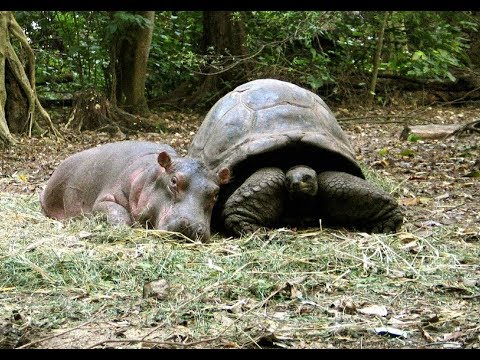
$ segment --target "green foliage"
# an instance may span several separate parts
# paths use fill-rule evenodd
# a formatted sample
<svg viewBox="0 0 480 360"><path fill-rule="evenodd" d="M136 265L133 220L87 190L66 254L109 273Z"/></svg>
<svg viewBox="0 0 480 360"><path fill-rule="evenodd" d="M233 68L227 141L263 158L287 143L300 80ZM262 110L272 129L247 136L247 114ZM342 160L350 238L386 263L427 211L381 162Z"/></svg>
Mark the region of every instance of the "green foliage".
<svg viewBox="0 0 480 360"><path fill-rule="evenodd" d="M165 11L163 12L156 12L155 23L152 42L148 64L149 72L147 79L147 93L150 98L154 98L174 90L178 86L185 81L192 81L194 75L194 71L198 70L201 65L204 61L201 56L202 24L202 12L183 12Z"/></svg>
<svg viewBox="0 0 480 360"><path fill-rule="evenodd" d="M384 12L334 11L253 11L242 14L233 12L234 19L245 22L245 44L249 57L249 78L272 77L291 81L315 91L327 85L336 83L349 76L360 76L364 84L370 76L377 32ZM17 11L15 16L31 41L37 58L36 71L38 82L43 84L38 91L54 94L61 92L73 92L84 87L108 88L110 80L110 48L114 39L127 35L130 26L149 26L148 21L134 12ZM388 14L379 72L422 78L456 80L451 69L467 65L469 61L466 52L469 46L469 32L478 31L478 21L468 12L430 12L392 11ZM216 64L221 71L224 60L211 51L202 49L203 33L202 11L162 11L155 13L154 33L148 62L147 85L147 95L150 99L170 93L181 85L192 86L195 78L207 62ZM59 83L54 80L62 74L73 74L74 81L69 83Z"/></svg>
<svg viewBox="0 0 480 360"><path fill-rule="evenodd" d="M378 155L384 157L382 156L386 156L389 152L388 148L383 148L378 151Z"/></svg>
<svg viewBox="0 0 480 360"><path fill-rule="evenodd" d="M402 150L401 150L399 154L400 156L409 157L413 157L415 155L415 151L411 149L407 148L406 148Z"/></svg>
<svg viewBox="0 0 480 360"><path fill-rule="evenodd" d="M66 11L44 11L40 12L16 12L15 16L29 38L36 54L36 72L37 82L44 84L39 90L47 95L51 94L54 98L58 92L70 92L89 87L106 89L110 81L109 69L111 44L116 37L125 36L131 26L150 26L148 20L141 16L133 13L121 11L111 12L98 12L84 11L80 12ZM74 76L74 83L58 84L56 80L59 76L70 73Z"/></svg>
<svg viewBox="0 0 480 360"><path fill-rule="evenodd" d="M106 45L104 28L108 20L108 14L104 12L79 12L44 11L40 12L16 12L15 16L30 40L36 55L36 72L37 82L46 84L38 90L47 94L55 94L59 92L71 92L88 87L103 88L106 83L105 75L108 67L108 49ZM74 79L73 83L57 83L56 79L63 74L72 74Z"/></svg>
<svg viewBox="0 0 480 360"><path fill-rule="evenodd" d="M453 67L464 66L468 60L465 54L469 39L465 37L465 30L476 30L476 24L468 20L470 15L464 12L404 12L391 12L388 18L382 54L381 71L423 78L447 78L454 82L454 77L449 70ZM338 70L370 72L372 67L372 56L380 14L376 13L343 13L342 22L337 24L337 29L339 50L336 55L341 55L342 63L338 64Z"/></svg>
<svg viewBox="0 0 480 360"><path fill-rule="evenodd" d="M416 142L422 138L419 135L411 133L411 134L408 135L407 140L411 142Z"/></svg>
<svg viewBox="0 0 480 360"><path fill-rule="evenodd" d="M330 68L330 58L321 45L321 39L328 36L329 31L338 17L337 13L312 11L308 12L292 11L288 12L268 11L253 11L248 18L245 25L247 35L246 44L249 49L250 53L259 53L255 60L259 72L271 72L264 77L275 75L298 83L302 83L315 90L332 79Z"/></svg>
<svg viewBox="0 0 480 360"><path fill-rule="evenodd" d="M468 40L464 35L466 30L475 28L475 24L463 19L461 13L453 13L408 12L396 14L395 21L404 23L405 28L404 32L407 39L407 44L403 51L397 51L392 61L386 64L387 69L394 70L407 75L424 78L447 78L452 81L456 80L449 70L453 67L460 67L468 62L464 52L468 47Z"/></svg>
<svg viewBox="0 0 480 360"><path fill-rule="evenodd" d="M110 40L117 35L123 36L129 28L133 26L144 27L153 26L147 19L140 15L127 12L123 11L117 11L113 13L113 16L110 22L106 24L106 31L107 39Z"/></svg>

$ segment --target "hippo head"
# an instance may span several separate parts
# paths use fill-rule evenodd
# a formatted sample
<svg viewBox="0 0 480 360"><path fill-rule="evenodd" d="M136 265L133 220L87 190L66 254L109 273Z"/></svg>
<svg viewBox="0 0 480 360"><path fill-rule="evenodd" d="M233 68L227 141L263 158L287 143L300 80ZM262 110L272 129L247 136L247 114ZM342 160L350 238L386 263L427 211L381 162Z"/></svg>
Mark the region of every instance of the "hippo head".
<svg viewBox="0 0 480 360"><path fill-rule="evenodd" d="M169 231L178 232L193 240L199 240L203 242L208 242L210 238L210 223L213 208L219 192L220 186L227 183L230 177L230 172L228 168L222 168L216 173L210 170L199 160L187 157L172 157L165 151L158 155L159 168L155 175L152 190L146 201L151 225L155 228Z"/></svg>

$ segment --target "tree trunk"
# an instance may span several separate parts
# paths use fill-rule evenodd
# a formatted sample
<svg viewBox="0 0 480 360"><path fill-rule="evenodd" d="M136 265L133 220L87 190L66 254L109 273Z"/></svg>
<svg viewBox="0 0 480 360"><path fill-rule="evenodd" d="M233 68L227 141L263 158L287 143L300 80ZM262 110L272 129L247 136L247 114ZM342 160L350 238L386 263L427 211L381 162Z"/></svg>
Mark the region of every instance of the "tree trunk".
<svg viewBox="0 0 480 360"><path fill-rule="evenodd" d="M478 28L476 31L472 30L468 31L467 33L470 39L469 47L466 51L470 61L470 68L478 74L480 71L480 31ZM480 26L480 11L472 11L472 16L476 23Z"/></svg>
<svg viewBox="0 0 480 360"><path fill-rule="evenodd" d="M5 71L5 86L8 91L8 95L5 107L6 121L11 132L18 134L27 131L28 127L28 99L25 93L19 85L10 69L6 66Z"/></svg>
<svg viewBox="0 0 480 360"><path fill-rule="evenodd" d="M30 136L34 127L38 130L42 131L39 124L36 119L38 114L46 122L50 129L54 134L59 135L52 122L48 113L44 110L37 97L35 86L35 61L34 54L23 31L16 21L11 11L2 11L0 14L0 142L9 145L15 142L9 130L25 132ZM25 52L26 64L24 65L19 58L10 40L15 39L19 41L21 49Z"/></svg>
<svg viewBox="0 0 480 360"><path fill-rule="evenodd" d="M242 56L246 56L246 49L244 43L245 33L242 13L239 18L235 19L231 11L205 11L203 14L203 49L206 54L209 47L213 47L216 54L221 55Z"/></svg>
<svg viewBox="0 0 480 360"><path fill-rule="evenodd" d="M114 45L112 45L112 50L115 54L116 62L115 71L112 75L116 81L116 104L121 107L126 111L134 114L147 115L149 111L145 95L145 86L147 66L154 25L154 11L140 11L135 13L147 19L150 25L146 27L134 26L130 26L127 33L123 33Z"/></svg>
<svg viewBox="0 0 480 360"><path fill-rule="evenodd" d="M153 122L146 118L126 112L110 103L104 94L94 89L87 89L75 93L73 97L73 105L65 128L71 128L77 131L88 130L104 130L108 132L113 133L120 131L126 133L131 131L152 132L156 130L156 126Z"/></svg>
<svg viewBox="0 0 480 360"><path fill-rule="evenodd" d="M380 64L382 48L383 48L383 41L386 24L387 23L388 11L384 12L380 28L377 34L377 40L374 58L373 61L373 68L370 87L368 102L368 106L372 106L375 95L376 86L379 66Z"/></svg>
<svg viewBox="0 0 480 360"><path fill-rule="evenodd" d="M204 55L213 50L213 59L209 63L203 75L204 77L196 92L189 98L188 103L193 105L210 101L217 98L219 89L224 90L226 87L222 83L230 81L234 83L239 81L245 77L245 72L248 66L242 61L247 55L247 51L244 43L245 35L244 18L244 13L240 12L238 17L234 17L232 11L205 11L203 14L203 45Z"/></svg>
<svg viewBox="0 0 480 360"><path fill-rule="evenodd" d="M7 16L6 12L0 12L0 142L8 145L14 143L14 139L10 133L6 118L5 109L7 94L5 81L6 73L6 66L8 35L8 25Z"/></svg>

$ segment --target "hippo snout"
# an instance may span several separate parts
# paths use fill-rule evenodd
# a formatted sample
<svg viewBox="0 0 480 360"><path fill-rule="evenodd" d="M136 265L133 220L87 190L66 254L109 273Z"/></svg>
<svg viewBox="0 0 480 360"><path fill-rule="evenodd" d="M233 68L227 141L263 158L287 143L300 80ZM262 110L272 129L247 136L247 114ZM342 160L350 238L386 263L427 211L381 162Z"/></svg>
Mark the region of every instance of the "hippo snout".
<svg viewBox="0 0 480 360"><path fill-rule="evenodd" d="M210 238L210 231L208 226L202 223L194 222L192 220L185 217L181 217L173 220L168 223L166 227L168 231L178 232L182 234L195 241L208 242Z"/></svg>

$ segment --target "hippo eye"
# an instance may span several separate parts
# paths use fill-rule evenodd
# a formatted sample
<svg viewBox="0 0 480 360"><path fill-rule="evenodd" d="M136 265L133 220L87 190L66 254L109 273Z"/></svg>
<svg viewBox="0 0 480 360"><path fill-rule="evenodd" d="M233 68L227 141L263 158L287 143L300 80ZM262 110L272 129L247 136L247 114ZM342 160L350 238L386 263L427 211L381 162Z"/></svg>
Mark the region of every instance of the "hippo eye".
<svg viewBox="0 0 480 360"><path fill-rule="evenodd" d="M174 176L170 179L171 187L175 189L177 186L178 180L176 176Z"/></svg>

